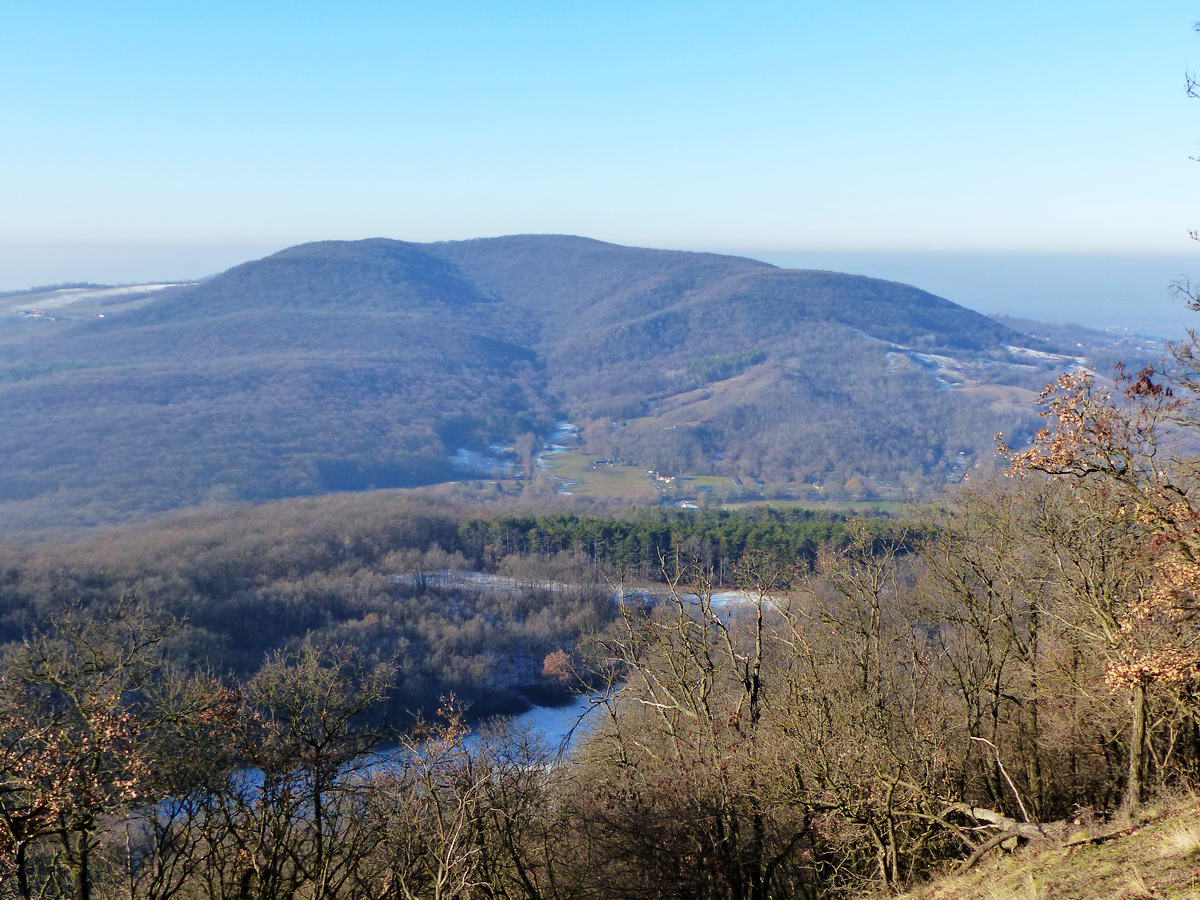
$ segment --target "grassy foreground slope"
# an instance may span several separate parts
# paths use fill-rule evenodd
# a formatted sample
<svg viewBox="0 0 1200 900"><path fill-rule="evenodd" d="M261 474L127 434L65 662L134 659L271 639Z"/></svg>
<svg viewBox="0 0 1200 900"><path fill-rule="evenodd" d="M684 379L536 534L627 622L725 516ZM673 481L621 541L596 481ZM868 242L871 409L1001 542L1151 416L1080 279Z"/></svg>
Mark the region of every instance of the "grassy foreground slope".
<svg viewBox="0 0 1200 900"><path fill-rule="evenodd" d="M964 874L947 876L904 896L904 900L1096 900L1195 900L1200 897L1200 807L1195 800L1146 807L1130 825L1110 824L1078 829L1058 844L1030 846L1010 855L1001 854Z"/></svg>

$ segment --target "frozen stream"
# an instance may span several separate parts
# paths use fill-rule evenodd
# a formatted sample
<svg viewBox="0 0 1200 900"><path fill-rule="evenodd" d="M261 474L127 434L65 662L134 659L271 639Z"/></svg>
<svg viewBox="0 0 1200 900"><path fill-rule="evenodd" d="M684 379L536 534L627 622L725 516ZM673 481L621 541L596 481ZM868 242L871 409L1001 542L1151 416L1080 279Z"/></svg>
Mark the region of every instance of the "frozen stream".
<svg viewBox="0 0 1200 900"><path fill-rule="evenodd" d="M507 725L516 733L525 732L538 737L552 753L569 753L603 712L595 703L601 694L574 695L567 704L559 706L536 706L524 712L507 718ZM418 573L399 573L388 576L395 583L481 593L508 594L534 590L557 592L580 587L553 581L513 577L477 571L441 570ZM663 602L666 598L662 585L615 588L611 596L615 605L629 600L653 604ZM715 593L711 597L712 608L723 618L734 615L738 606L753 600L753 595L743 591L729 590ZM473 733L468 740L469 745L479 746L480 736ZM684 594L685 598L694 602L698 599L694 594Z"/></svg>
<svg viewBox="0 0 1200 900"><path fill-rule="evenodd" d="M575 749L602 713L603 707L595 703L603 694L594 693L573 696L566 704L552 707L536 706L523 713L507 717L497 717L493 722L505 726L514 743L523 734L535 739L530 743L534 746L540 741L552 761L566 757ZM383 747L346 764L344 775L359 778L372 772L381 772L398 763L397 748ZM476 725L464 742L464 748L471 753L482 748L484 739L481 731L486 731L490 724L486 721ZM246 787L261 788L263 782L261 770L253 768L241 769L241 778Z"/></svg>
<svg viewBox="0 0 1200 900"><path fill-rule="evenodd" d="M582 586L541 579L520 578L485 572L457 570L435 570L417 573L398 573L386 576L394 583L417 587L451 588L466 591L503 594L536 590L558 592L570 589L577 589ZM620 587L613 591L613 603L623 600L637 600L650 603L661 602L667 598L666 589L660 585ZM735 590L713 592L711 599L713 609L725 609L755 599L752 593ZM682 596L694 602L698 599L695 594L687 593Z"/></svg>
<svg viewBox="0 0 1200 900"><path fill-rule="evenodd" d="M603 693L574 694L565 704L553 706L535 706L522 713L491 720L515 739L524 734L541 742L551 759L561 759L573 752L604 716ZM531 582L487 573L455 571L423 573L420 577L438 585L485 592L507 592L531 588ZM712 594L712 608L724 619L726 615L735 615L738 607L752 599L752 595L741 591L724 591ZM381 750L373 761L371 755L348 767L358 774L395 760L394 751ZM626 589L614 593L614 602L633 596L652 602L663 599L661 594L644 588ZM471 751L481 748L489 722L477 723L465 742L466 748ZM539 589L560 590L568 586L548 581L535 584ZM418 575L392 575L392 580L401 583L413 583ZM262 775L253 770L246 770L252 783L260 780ZM684 594L684 598L695 601L695 594Z"/></svg>
<svg viewBox="0 0 1200 900"><path fill-rule="evenodd" d="M505 724L514 736L526 734L539 739L552 756L567 755L578 746L581 740L596 723L603 710L596 702L603 695L599 694L574 695L567 704L559 706L536 706L523 713L508 717ZM477 731L467 738L467 746L472 749L479 746L481 739Z"/></svg>
<svg viewBox="0 0 1200 900"><path fill-rule="evenodd" d="M536 457L536 467L545 470L553 467L551 460L554 456L566 452L579 444L579 427L566 420L560 420L556 425L556 429ZM556 476L557 494L572 495L571 487L575 486L577 482L567 481Z"/></svg>

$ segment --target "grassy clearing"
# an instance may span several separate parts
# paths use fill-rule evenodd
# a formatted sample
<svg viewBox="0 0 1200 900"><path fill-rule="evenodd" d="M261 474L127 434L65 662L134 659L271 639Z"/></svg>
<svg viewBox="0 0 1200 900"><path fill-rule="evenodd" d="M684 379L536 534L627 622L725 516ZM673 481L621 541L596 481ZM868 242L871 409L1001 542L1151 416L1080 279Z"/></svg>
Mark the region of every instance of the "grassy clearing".
<svg viewBox="0 0 1200 900"><path fill-rule="evenodd" d="M548 468L560 481L568 483L566 487L572 494L600 499L617 499L639 504L658 504L664 496L684 497L697 502L707 491L720 492L739 489L736 483L730 476L680 474L673 483L654 482L642 466L596 464L597 455L577 450L571 450L547 457ZM720 504L725 509L743 509L768 507L868 515L881 513L902 514L911 509L913 504L899 501L822 501L781 499L739 501Z"/></svg>
<svg viewBox="0 0 1200 900"><path fill-rule="evenodd" d="M738 486L733 479L727 476L711 475L683 475L677 479L686 486L690 486L693 490L706 487L716 490L726 489L733 491L738 490Z"/></svg>
<svg viewBox="0 0 1200 900"><path fill-rule="evenodd" d="M568 483L566 489L575 495L605 499L617 499L639 504L657 504L666 496L699 501L706 492L721 493L740 490L737 484L730 476L681 474L671 483L653 481L643 466L596 464L597 455L579 450L569 450L546 458L548 468L558 480ZM913 504L900 501L823 501L779 499L737 501L720 504L725 509L743 509L768 507L868 515L881 513L902 514L911 509Z"/></svg>
<svg viewBox="0 0 1200 900"><path fill-rule="evenodd" d="M555 476L565 482L576 482L566 488L577 495L608 499L626 499L632 502L655 503L659 502L659 492L652 484L645 468L635 466L613 465L595 465L596 455L575 451L567 451L548 458L548 466Z"/></svg>
<svg viewBox="0 0 1200 900"><path fill-rule="evenodd" d="M1117 826L1098 826L1091 836L1102 840L1074 846L1030 846L1010 855L1000 854L963 876L949 875L904 896L903 900L1041 900L1200 900L1200 805L1193 801L1148 809L1137 825L1124 830ZM1105 834L1115 835L1109 840L1102 839Z"/></svg>

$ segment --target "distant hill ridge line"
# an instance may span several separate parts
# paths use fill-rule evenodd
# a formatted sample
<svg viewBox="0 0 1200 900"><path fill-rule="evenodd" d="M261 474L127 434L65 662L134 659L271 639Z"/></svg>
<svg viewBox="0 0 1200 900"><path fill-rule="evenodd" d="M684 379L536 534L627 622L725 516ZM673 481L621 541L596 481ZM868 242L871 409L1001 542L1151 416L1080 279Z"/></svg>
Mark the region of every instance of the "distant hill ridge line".
<svg viewBox="0 0 1200 900"><path fill-rule="evenodd" d="M944 312L954 311L975 326L991 331L989 344L1011 343L1040 345L1035 340L960 305L904 283L824 269L789 269L746 257L708 252L629 247L576 235L536 235L532 234L421 243L379 237L356 240L327 240L297 245L229 270L224 276L270 261L324 259L342 265L353 262L379 263L370 251L404 251L403 261L411 263L414 255L453 265L461 279L473 287L476 301L502 299L532 310L569 302L562 291L547 297L547 288L567 280L581 295L568 299L602 304L639 291L643 300L646 290L663 287L676 302L692 298L700 290L718 294L751 293L757 284L733 279L780 279L794 287L798 280L820 285L834 282L839 289L848 284L890 288L912 306L925 305ZM643 316L659 311L653 308L637 310ZM863 331L872 335L869 321Z"/></svg>
<svg viewBox="0 0 1200 900"><path fill-rule="evenodd" d="M1014 370L1008 346L1042 348L1042 343L974 311L910 285L825 270L795 270L735 255L628 247L578 236L515 235L423 244L382 238L304 243L240 265L196 284L169 288L135 308L49 328L0 363L0 454L0 521L116 521L211 500L260 500L333 491L414 486L463 477L453 461L458 450L512 444L522 433L548 434L561 415L586 425L587 451L662 471L722 472L760 483L924 490L961 474L962 458L989 452L995 431L1019 434L1030 418L995 399L949 390L964 383L1033 377ZM892 347L961 361L962 371L888 357Z"/></svg>

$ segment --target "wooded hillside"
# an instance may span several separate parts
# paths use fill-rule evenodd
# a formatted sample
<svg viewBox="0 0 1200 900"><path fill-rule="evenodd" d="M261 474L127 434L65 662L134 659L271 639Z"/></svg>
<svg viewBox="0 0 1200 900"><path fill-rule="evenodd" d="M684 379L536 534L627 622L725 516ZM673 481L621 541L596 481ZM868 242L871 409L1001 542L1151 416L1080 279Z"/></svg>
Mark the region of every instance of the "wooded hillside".
<svg viewBox="0 0 1200 900"><path fill-rule="evenodd" d="M788 270L737 257L628 248L574 237L528 236L422 245L384 240L307 244L238 267L200 284L163 290L135 307L99 318L38 324L38 338L9 347L0 366L0 526L11 535L35 527L120 521L199 503L420 485L473 475L451 459L462 449L496 455L524 434L548 435L559 416L585 425L588 452L655 470L716 474L840 491L848 481L891 497L921 493L962 475L961 463L988 455L992 433L1029 433L1030 414L1012 401L1045 380L1044 368L1063 360L1014 355L1009 347L1043 345L963 307L908 286L838 273ZM1008 395L975 391L984 384L1007 384Z"/></svg>

